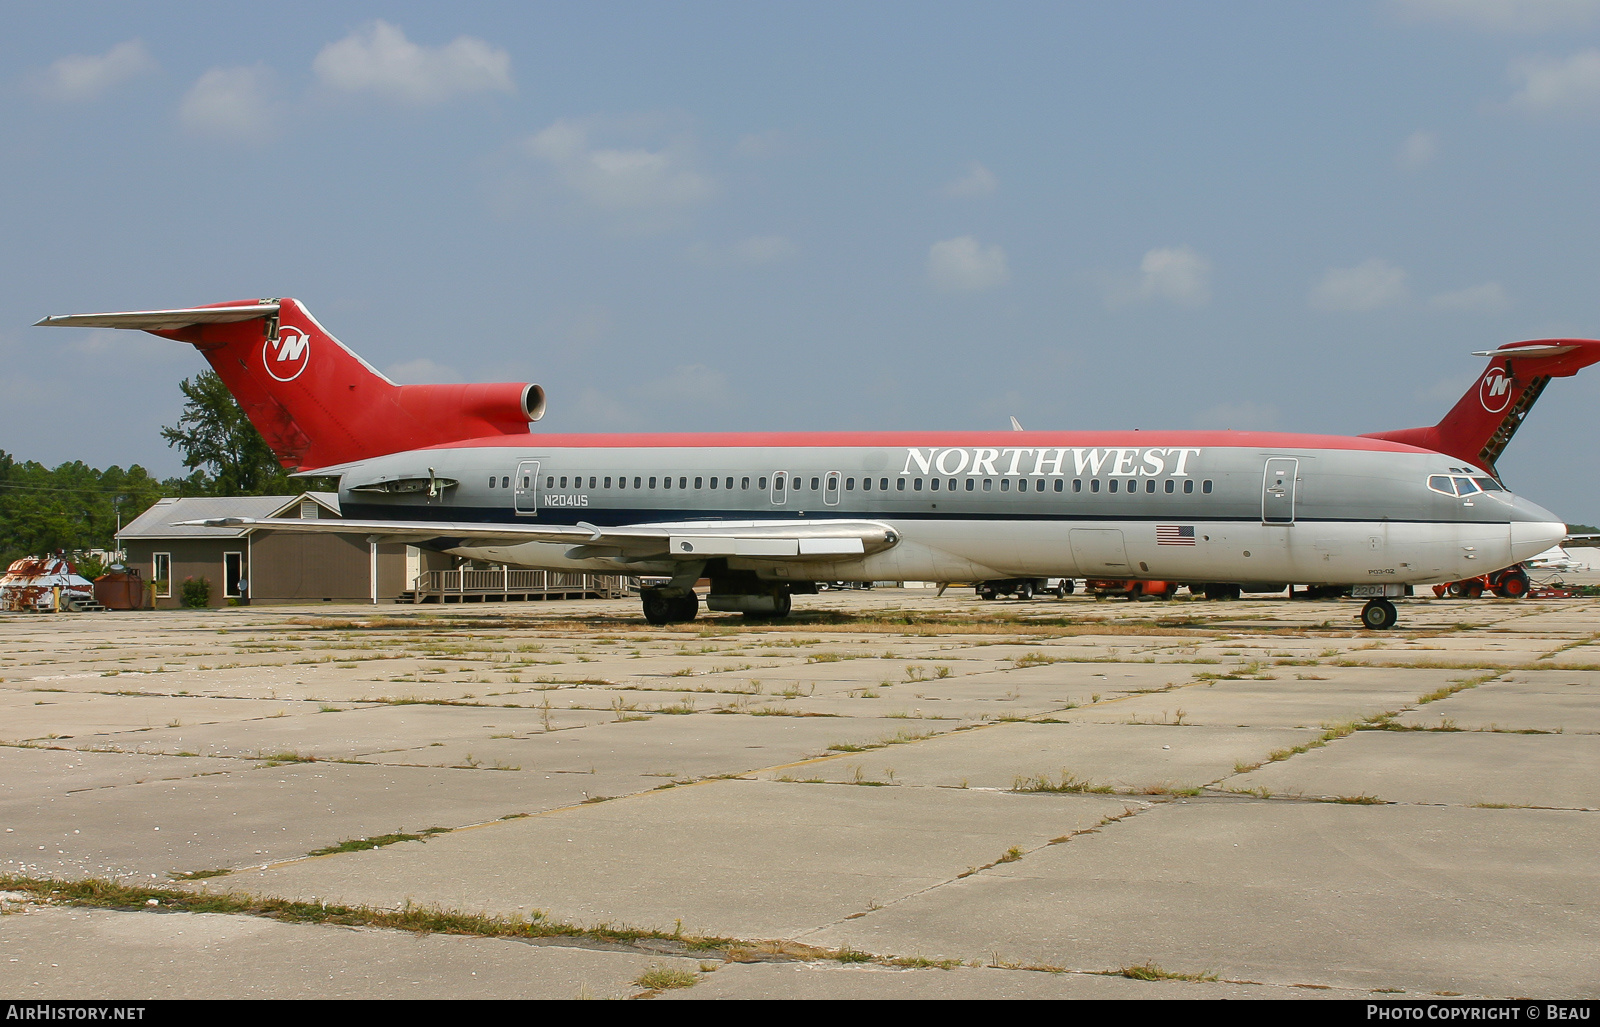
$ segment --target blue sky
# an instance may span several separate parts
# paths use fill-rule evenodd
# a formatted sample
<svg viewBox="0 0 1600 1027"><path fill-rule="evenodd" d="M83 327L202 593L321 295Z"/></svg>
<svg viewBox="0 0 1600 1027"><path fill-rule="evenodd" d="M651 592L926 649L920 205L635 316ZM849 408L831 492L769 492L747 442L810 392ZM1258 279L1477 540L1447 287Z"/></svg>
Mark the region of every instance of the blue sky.
<svg viewBox="0 0 1600 1027"><path fill-rule="evenodd" d="M172 306L281 294L300 298L334 334L398 380L535 380L552 396L544 431L1005 427L1013 413L1029 428L1224 427L1351 433L1435 422L1482 368L1468 353L1521 338L1600 334L1600 214L1595 195L1600 119L1600 2L1591 0L1380 0L1334 4L1276 3L997 3L5 4L0 76L0 448L26 458L181 469L158 433L182 405L176 382L204 366L192 349L147 336L28 328L43 314ZM1553 383L1501 463L1509 484L1576 522L1600 519L1594 430L1600 371Z"/></svg>

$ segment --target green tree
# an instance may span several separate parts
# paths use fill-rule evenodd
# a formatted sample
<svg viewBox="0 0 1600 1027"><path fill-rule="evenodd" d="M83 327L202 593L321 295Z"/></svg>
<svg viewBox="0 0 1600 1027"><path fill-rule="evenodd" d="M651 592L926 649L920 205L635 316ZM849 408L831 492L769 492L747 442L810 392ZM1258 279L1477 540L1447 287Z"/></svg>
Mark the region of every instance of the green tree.
<svg viewBox="0 0 1600 1027"><path fill-rule="evenodd" d="M312 486L290 478L218 375L209 369L179 385L187 401L177 426L163 427L161 434L170 447L179 448L185 466L196 472L187 481L192 494L219 495L255 495L294 494Z"/></svg>

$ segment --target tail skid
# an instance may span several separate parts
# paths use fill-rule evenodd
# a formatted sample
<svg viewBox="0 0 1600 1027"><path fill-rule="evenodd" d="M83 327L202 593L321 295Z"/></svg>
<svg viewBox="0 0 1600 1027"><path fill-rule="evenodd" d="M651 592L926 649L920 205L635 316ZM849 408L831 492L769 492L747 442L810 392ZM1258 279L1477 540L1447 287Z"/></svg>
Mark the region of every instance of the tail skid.
<svg viewBox="0 0 1600 1027"><path fill-rule="evenodd" d="M1498 474L1495 464L1552 377L1568 377L1600 359L1600 341L1580 339L1553 339L1518 342L1473 355L1491 357L1488 367L1451 410L1436 426L1369 433L1361 436L1417 446L1450 455Z"/></svg>
<svg viewBox="0 0 1600 1027"><path fill-rule="evenodd" d="M400 451L489 436L527 434L529 424L544 415L545 397L541 386L525 383L435 385L396 385L332 337L295 299L247 300L188 309L60 316L43 319L38 325L139 329L197 346L287 469L307 471Z"/></svg>

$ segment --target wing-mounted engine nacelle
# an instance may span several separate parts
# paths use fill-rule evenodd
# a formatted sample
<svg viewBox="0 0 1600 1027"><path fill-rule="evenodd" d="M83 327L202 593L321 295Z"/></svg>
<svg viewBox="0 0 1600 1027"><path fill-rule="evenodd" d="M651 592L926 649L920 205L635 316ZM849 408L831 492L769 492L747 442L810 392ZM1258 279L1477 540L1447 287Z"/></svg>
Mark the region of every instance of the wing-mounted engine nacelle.
<svg viewBox="0 0 1600 1027"><path fill-rule="evenodd" d="M398 387L398 404L421 422L455 421L464 426L475 426L456 438L495 433L520 433L526 431L529 423L539 421L546 411L546 393L540 385L527 383L491 383L487 384L449 384L403 385Z"/></svg>

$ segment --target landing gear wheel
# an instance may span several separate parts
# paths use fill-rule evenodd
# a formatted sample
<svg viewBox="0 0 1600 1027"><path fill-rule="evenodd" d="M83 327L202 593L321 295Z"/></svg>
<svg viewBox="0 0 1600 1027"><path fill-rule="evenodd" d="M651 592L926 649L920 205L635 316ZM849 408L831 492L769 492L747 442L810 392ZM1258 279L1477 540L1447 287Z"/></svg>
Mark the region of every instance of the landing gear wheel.
<svg viewBox="0 0 1600 1027"><path fill-rule="evenodd" d="M1372 599L1367 602L1361 613L1361 620L1365 628L1372 630L1385 630L1394 626L1398 619L1397 610L1393 603L1385 599Z"/></svg>
<svg viewBox="0 0 1600 1027"><path fill-rule="evenodd" d="M641 599L644 617L652 625L665 625L671 623L673 619L673 605L671 600L661 594L659 589L651 589L641 592Z"/></svg>
<svg viewBox="0 0 1600 1027"><path fill-rule="evenodd" d="M774 597L775 605L775 611L769 612L744 611L742 615L746 621L766 621L783 619L790 615L792 607L791 595L786 592Z"/></svg>
<svg viewBox="0 0 1600 1027"><path fill-rule="evenodd" d="M697 614L699 605L698 596L692 592L682 596L666 596L661 589L651 589L640 593L644 616L648 623L657 626L692 621Z"/></svg>

